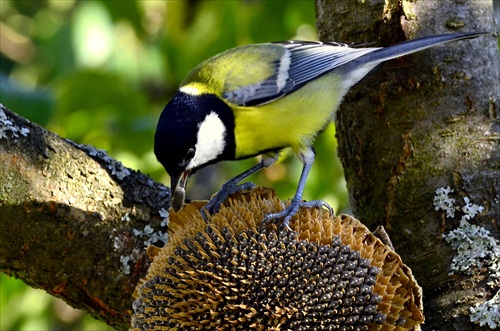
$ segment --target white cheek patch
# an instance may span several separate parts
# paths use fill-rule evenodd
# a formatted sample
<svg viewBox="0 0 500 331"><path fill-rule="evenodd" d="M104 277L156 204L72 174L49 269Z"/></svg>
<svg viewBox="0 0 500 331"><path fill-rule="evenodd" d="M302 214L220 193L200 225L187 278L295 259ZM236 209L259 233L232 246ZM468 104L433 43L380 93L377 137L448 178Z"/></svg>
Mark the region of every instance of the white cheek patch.
<svg viewBox="0 0 500 331"><path fill-rule="evenodd" d="M195 146L196 150L195 155L187 167L187 169L191 169L197 167L213 160L223 152L225 145L225 140L226 128L221 120L215 112L212 112L198 125L197 142Z"/></svg>

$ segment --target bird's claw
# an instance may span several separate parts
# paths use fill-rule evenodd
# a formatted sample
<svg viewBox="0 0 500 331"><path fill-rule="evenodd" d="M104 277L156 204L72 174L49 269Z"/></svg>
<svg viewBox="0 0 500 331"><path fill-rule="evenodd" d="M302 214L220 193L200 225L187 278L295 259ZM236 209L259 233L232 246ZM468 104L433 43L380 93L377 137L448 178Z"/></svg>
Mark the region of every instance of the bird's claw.
<svg viewBox="0 0 500 331"><path fill-rule="evenodd" d="M221 188L201 210L200 212L203 219L207 222L208 220L208 215L212 215L218 212L221 206L226 200L229 196L239 192L252 189L257 186L251 182L247 182L237 185L230 181L223 184Z"/></svg>
<svg viewBox="0 0 500 331"><path fill-rule="evenodd" d="M208 217L210 214L208 210L206 209L206 205L202 207L200 211L201 216L205 222L206 223L208 223Z"/></svg>
<svg viewBox="0 0 500 331"><path fill-rule="evenodd" d="M324 208L328 210L328 211L331 215L335 215L334 214L333 208L326 202L321 200L311 200L313 201L303 202L300 205L300 207L311 208L316 208L320 209Z"/></svg>
<svg viewBox="0 0 500 331"><path fill-rule="evenodd" d="M292 202L287 208L280 212L274 213L270 213L265 215L260 226L264 227L273 220L282 220L281 227L291 231L289 224L292 217L296 215L300 208L326 208L332 216L334 214L333 210L329 204L324 201L319 200L315 200L306 202L302 201L292 200Z"/></svg>

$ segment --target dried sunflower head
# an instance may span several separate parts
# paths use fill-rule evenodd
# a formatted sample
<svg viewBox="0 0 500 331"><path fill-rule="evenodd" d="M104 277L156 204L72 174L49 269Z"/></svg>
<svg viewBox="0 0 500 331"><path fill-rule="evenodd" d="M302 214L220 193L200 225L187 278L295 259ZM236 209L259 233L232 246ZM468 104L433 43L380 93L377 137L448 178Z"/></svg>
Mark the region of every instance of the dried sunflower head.
<svg viewBox="0 0 500 331"><path fill-rule="evenodd" d="M420 288L398 255L368 231L366 227L350 216L342 215L334 218L325 211L317 209L303 209L289 223L293 231L279 231L274 227L260 229L260 223L265 213L281 211L285 206L271 190L258 188L249 193L240 194L232 199L205 223L199 214L200 202L188 205L178 214L172 213L170 217L171 234L169 243L157 253L147 275L136 288L132 330L417 330L423 321Z"/></svg>

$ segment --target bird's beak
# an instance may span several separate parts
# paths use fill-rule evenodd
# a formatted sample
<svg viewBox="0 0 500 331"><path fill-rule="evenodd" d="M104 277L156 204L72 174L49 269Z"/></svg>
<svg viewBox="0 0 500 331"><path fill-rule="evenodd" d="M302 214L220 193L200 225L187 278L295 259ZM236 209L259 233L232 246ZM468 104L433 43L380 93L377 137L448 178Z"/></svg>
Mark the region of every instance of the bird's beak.
<svg viewBox="0 0 500 331"><path fill-rule="evenodd" d="M190 174L190 170L185 170L179 175L175 176L171 176L171 193L172 191L171 207L174 212L179 212L182 208L184 204L185 196L185 189L187 182L187 180Z"/></svg>

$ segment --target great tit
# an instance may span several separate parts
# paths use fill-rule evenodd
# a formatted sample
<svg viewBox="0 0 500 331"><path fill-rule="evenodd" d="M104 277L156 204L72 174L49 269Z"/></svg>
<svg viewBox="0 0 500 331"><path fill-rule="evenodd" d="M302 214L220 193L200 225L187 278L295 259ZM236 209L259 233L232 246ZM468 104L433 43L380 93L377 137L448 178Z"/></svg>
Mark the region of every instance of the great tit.
<svg viewBox="0 0 500 331"><path fill-rule="evenodd" d="M262 155L260 163L225 183L221 189L205 207L209 213L216 212L227 196L238 190L251 187L251 183L237 184L252 174L274 163L282 149L291 148L304 165L295 195L287 208L281 212L267 215L264 220L282 219L285 227L301 206L322 206L322 201L302 202L302 196L308 174L315 158L313 143L318 134L332 121L342 99L348 90L382 62L448 42L477 37L484 32L469 32L426 37L383 48L354 48L344 44L329 42L290 41L248 45L230 49L203 62L192 70L181 84L177 93L164 109L159 119L155 135L154 150L157 158L171 177L172 200L171 205L174 211L179 211L184 203L186 182L191 173L210 164L225 160L237 160Z"/></svg>

